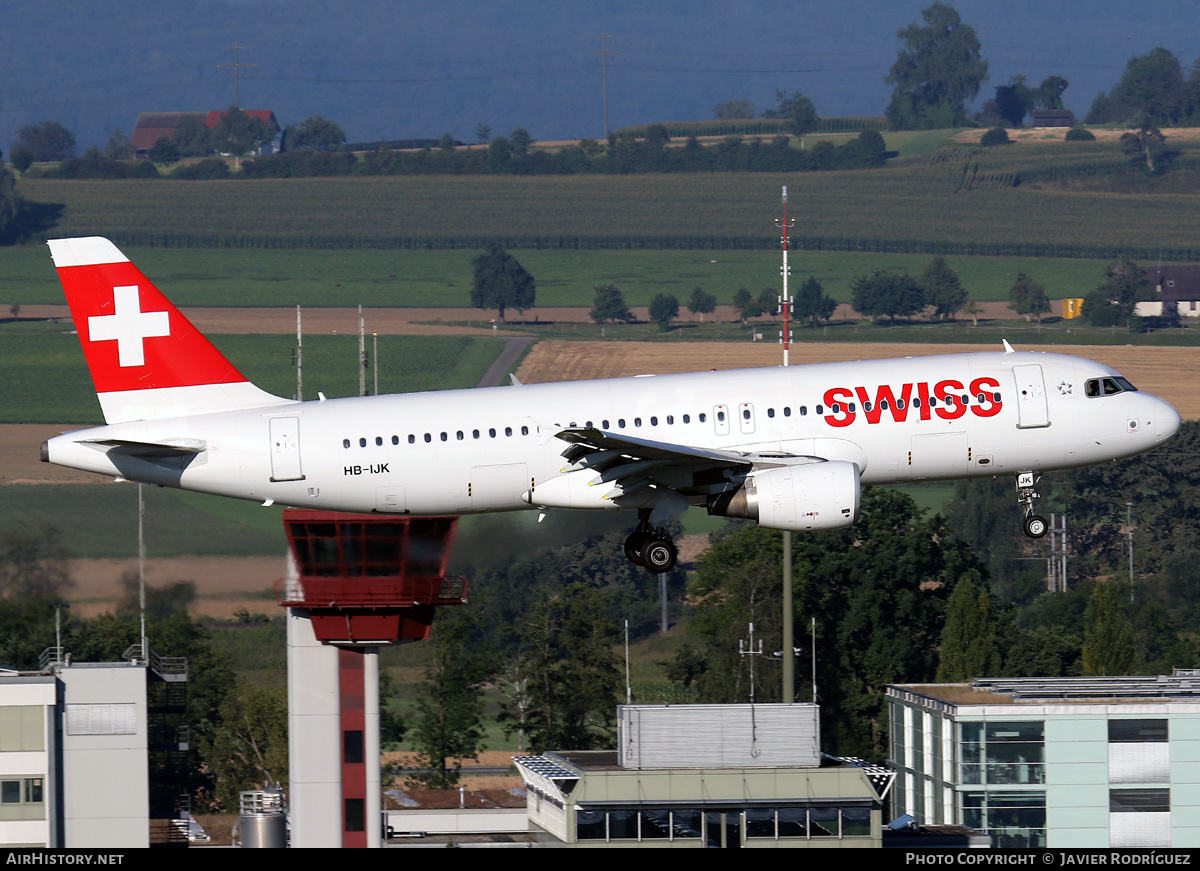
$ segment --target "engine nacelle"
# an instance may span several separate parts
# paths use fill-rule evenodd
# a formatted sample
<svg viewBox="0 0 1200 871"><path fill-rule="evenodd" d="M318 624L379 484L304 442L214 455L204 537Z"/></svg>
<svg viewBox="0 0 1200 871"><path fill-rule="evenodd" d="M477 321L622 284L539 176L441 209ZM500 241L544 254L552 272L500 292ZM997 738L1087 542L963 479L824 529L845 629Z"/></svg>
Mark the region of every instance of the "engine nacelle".
<svg viewBox="0 0 1200 871"><path fill-rule="evenodd" d="M859 467L854 463L842 461L823 462L776 467L753 472L747 476L743 485L736 490L711 497L708 503L708 512L715 515L755 519L760 526L776 529L801 531L842 528L854 524L859 511L861 490Z"/></svg>

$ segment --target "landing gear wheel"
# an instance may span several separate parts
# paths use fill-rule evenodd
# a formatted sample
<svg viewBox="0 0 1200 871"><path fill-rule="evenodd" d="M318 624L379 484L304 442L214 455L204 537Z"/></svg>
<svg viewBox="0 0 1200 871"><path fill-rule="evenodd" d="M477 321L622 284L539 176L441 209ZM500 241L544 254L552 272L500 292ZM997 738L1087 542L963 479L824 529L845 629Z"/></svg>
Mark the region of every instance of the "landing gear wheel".
<svg viewBox="0 0 1200 871"><path fill-rule="evenodd" d="M1047 521L1044 517L1035 514L1027 517L1024 522L1024 530L1026 535L1031 538L1039 539L1045 536L1048 530L1048 525Z"/></svg>
<svg viewBox="0 0 1200 871"><path fill-rule="evenodd" d="M661 574L669 571L675 566L678 556L677 547L668 539L654 538L647 542L641 552L641 564L651 572Z"/></svg>
<svg viewBox="0 0 1200 871"><path fill-rule="evenodd" d="M642 556L642 552L646 545L653 537L650 532L638 530L632 533L627 537L624 543L624 552L626 557L632 562L638 565L645 566Z"/></svg>

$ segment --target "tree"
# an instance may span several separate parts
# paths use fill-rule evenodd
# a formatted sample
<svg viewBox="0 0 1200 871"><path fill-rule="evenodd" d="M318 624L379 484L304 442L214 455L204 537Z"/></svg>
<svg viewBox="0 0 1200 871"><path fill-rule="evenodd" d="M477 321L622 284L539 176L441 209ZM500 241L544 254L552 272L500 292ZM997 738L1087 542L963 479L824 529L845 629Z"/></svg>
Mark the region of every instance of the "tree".
<svg viewBox="0 0 1200 871"><path fill-rule="evenodd" d="M761 315L774 315L778 313L780 302L780 296L778 291L774 288L768 286L761 289L759 294L755 301L755 304Z"/></svg>
<svg viewBox="0 0 1200 871"><path fill-rule="evenodd" d="M657 323L662 331L668 331L671 321L679 316L679 304L677 299L672 295L660 293L655 296L649 307L649 316L651 321Z"/></svg>
<svg viewBox="0 0 1200 871"><path fill-rule="evenodd" d="M182 156L203 156L209 154L213 149L210 143L210 132L207 127L203 116L196 113L185 113L178 119L172 136Z"/></svg>
<svg viewBox="0 0 1200 871"><path fill-rule="evenodd" d="M488 143L491 137L492 128L488 125L482 123L478 123L476 131L476 137L479 143Z"/></svg>
<svg viewBox="0 0 1200 871"><path fill-rule="evenodd" d="M838 304L836 300L826 295L821 284L814 276L810 276L802 284L794 299L793 310L796 318L801 321L809 320L811 327L816 327L818 320L828 320L833 314Z"/></svg>
<svg viewBox="0 0 1200 871"><path fill-rule="evenodd" d="M13 174L7 167L0 163L0 244L12 244L20 234L21 224L21 215L23 208L23 200L16 190L16 180ZM14 165L21 168L14 158Z"/></svg>
<svg viewBox="0 0 1200 871"><path fill-rule="evenodd" d="M27 149L32 155L35 162L61 161L75 156L76 144L73 134L59 123L47 120L35 125L27 125L19 128L14 148L19 145Z"/></svg>
<svg viewBox="0 0 1200 871"><path fill-rule="evenodd" d="M516 157L522 157L526 155L535 143L535 141L526 129L522 127L518 127L511 132L509 139L512 150L512 155Z"/></svg>
<svg viewBox="0 0 1200 871"><path fill-rule="evenodd" d="M1017 278L1010 290L1010 299L1009 306L1018 314L1024 315L1027 321L1031 315L1036 317L1040 324L1041 315L1051 312L1051 305L1043 286L1024 273L1019 271Z"/></svg>
<svg viewBox="0 0 1200 871"><path fill-rule="evenodd" d="M923 310L926 305L921 285L906 273L896 273L885 270L879 270L867 276L862 276L852 281L852 306L861 314L874 319L886 315L894 325L897 316L911 316Z"/></svg>
<svg viewBox="0 0 1200 871"><path fill-rule="evenodd" d="M23 173L31 166L34 161L34 156L32 151L26 146L19 144L15 144L12 149L10 157L12 165L19 171Z"/></svg>
<svg viewBox="0 0 1200 871"><path fill-rule="evenodd" d="M756 117L757 111L752 102L745 97L719 103L713 107L713 117L717 120L731 120L752 119Z"/></svg>
<svg viewBox="0 0 1200 871"><path fill-rule="evenodd" d="M488 243L487 248L473 259L474 281L470 304L479 309L497 309L499 319L503 322L507 308L515 308L520 312L535 305L536 287L534 278L510 255L497 243Z"/></svg>
<svg viewBox="0 0 1200 871"><path fill-rule="evenodd" d="M1046 78L1034 92L1034 98L1035 108L1052 110L1064 108L1062 99L1062 95L1069 85L1068 80L1057 75L1051 75Z"/></svg>
<svg viewBox="0 0 1200 871"><path fill-rule="evenodd" d="M521 629L522 671L528 681L527 733L532 751L610 748L615 737L614 723L620 675L613 649L620 636L618 623L604 613L601 591L578 582L563 589L557 597L545 594L532 606Z"/></svg>
<svg viewBox="0 0 1200 871"><path fill-rule="evenodd" d="M151 161L157 164L169 165L179 162L182 156L179 148L174 139L162 136L154 144L149 151L148 156Z"/></svg>
<svg viewBox="0 0 1200 871"><path fill-rule="evenodd" d="M966 303L968 295L956 271L951 268L942 256L935 256L926 266L918 280L924 295L925 303L934 307L934 316L939 319L953 319L954 314L962 309Z"/></svg>
<svg viewBox="0 0 1200 871"><path fill-rule="evenodd" d="M346 139L345 133L336 123L319 116L311 116L303 121L298 127L290 128L290 134L287 138L287 150L327 150L335 148L345 143Z"/></svg>
<svg viewBox="0 0 1200 871"><path fill-rule="evenodd" d="M1132 671L1136 651L1133 640L1133 629L1128 611L1129 598L1127 584L1111 580L1105 583L1096 583L1089 598L1085 618L1085 628L1082 652L1082 670L1084 675L1127 675Z"/></svg>
<svg viewBox="0 0 1200 871"><path fill-rule="evenodd" d="M450 133L446 133L439 139L439 149L445 152L454 152L456 149L456 142Z"/></svg>
<svg viewBox="0 0 1200 871"><path fill-rule="evenodd" d="M1150 175L1159 174L1167 170L1176 153L1167 148L1164 135L1155 127L1145 124L1136 131L1123 134L1119 140L1123 152L1130 157L1135 166L1143 166L1145 172Z"/></svg>
<svg viewBox="0 0 1200 871"><path fill-rule="evenodd" d="M212 149L219 153L239 157L258 150L272 141L278 133L278 129L271 129L263 119L248 114L236 106L230 106L221 116L220 122L210 132L209 143Z"/></svg>
<svg viewBox="0 0 1200 871"><path fill-rule="evenodd" d="M239 680L235 689L221 701L219 707L220 725L202 743L202 755L215 780L217 802L228 813L239 806L239 792L288 784L288 727L286 687L264 688Z"/></svg>
<svg viewBox="0 0 1200 871"><path fill-rule="evenodd" d="M7 530L0 538L0 598L16 600L47 596L58 596L72 585L68 565L68 555L61 530L55 524L39 527L21 525Z"/></svg>
<svg viewBox="0 0 1200 871"><path fill-rule="evenodd" d="M762 114L762 118L774 118L789 119L790 132L796 135L802 135L812 129L820 120L813 103L810 99L798 91L789 94L786 90L776 90L777 108L765 110Z"/></svg>
<svg viewBox="0 0 1200 871"><path fill-rule="evenodd" d="M743 323L750 318L760 316L763 312L748 290L741 288L733 295L733 306Z"/></svg>
<svg viewBox="0 0 1200 871"><path fill-rule="evenodd" d="M695 286L693 289L687 305L688 310L693 314L699 314L703 324L705 314L714 313L716 306L716 299L715 295L705 292L700 286Z"/></svg>
<svg viewBox="0 0 1200 871"><path fill-rule="evenodd" d="M133 149L128 136L119 128L115 128L103 152L105 158L116 160L130 160L133 156Z"/></svg>
<svg viewBox="0 0 1200 871"><path fill-rule="evenodd" d="M988 64L981 58L981 47L973 28L962 23L958 12L951 6L936 2L921 12L926 27L913 23L896 34L905 44L885 81L896 86L885 114L892 129L930 129L963 125L966 120L965 106L974 99L987 76Z"/></svg>
<svg viewBox="0 0 1200 871"><path fill-rule="evenodd" d="M590 312L590 318L596 323L615 322L634 323L635 317L627 306L620 288L614 285L601 285L595 287L593 307Z"/></svg>
<svg viewBox="0 0 1200 871"><path fill-rule="evenodd" d="M959 579L949 599L939 649L939 661L936 679L939 683L959 683L998 673L998 658L995 648L995 627L989 616L989 597L986 589L980 586L981 579L979 573L973 570Z"/></svg>
<svg viewBox="0 0 1200 871"><path fill-rule="evenodd" d="M1153 295L1148 279L1138 265L1126 256L1107 266L1105 282L1085 298L1082 314L1090 318L1095 325L1124 324L1134 312L1138 302L1151 299Z"/></svg>
<svg viewBox="0 0 1200 871"><path fill-rule="evenodd" d="M1013 76L1007 84L995 87L995 100L998 112L1003 117L1010 127L1019 127L1023 126L1025 116L1034 108L1036 100L1035 92L1026 83L1026 76L1018 74Z"/></svg>
<svg viewBox="0 0 1200 871"><path fill-rule="evenodd" d="M424 770L412 776L412 781L437 789L453 788L458 782L462 759L476 759L486 736L483 726L484 701L483 686L496 668L493 659L486 649L475 643L477 615L467 605L439 615L430 639L433 661L418 689L418 714L409 738L417 752L417 766Z"/></svg>

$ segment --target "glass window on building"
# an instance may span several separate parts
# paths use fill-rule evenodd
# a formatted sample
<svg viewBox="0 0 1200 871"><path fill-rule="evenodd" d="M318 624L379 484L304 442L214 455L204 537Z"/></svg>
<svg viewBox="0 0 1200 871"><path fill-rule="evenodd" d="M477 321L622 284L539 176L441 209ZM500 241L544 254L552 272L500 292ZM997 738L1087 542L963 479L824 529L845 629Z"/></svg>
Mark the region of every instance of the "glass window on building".
<svg viewBox="0 0 1200 871"><path fill-rule="evenodd" d="M960 724L960 783L967 785L1017 784L1043 784L1045 780L1044 755L1044 725L1042 721L997 721L984 723L970 722Z"/></svg>
<svg viewBox="0 0 1200 871"><path fill-rule="evenodd" d="M1170 781L1170 749L1167 718L1152 719L1109 719L1108 724L1109 783L1166 783Z"/></svg>
<svg viewBox="0 0 1200 871"><path fill-rule="evenodd" d="M45 781L43 777L6 777L0 780L0 821L39 820L46 818L45 801Z"/></svg>
<svg viewBox="0 0 1200 871"><path fill-rule="evenodd" d="M1041 848L1046 846L1046 808L1045 793L1041 791L991 790L966 792L962 794L963 812L963 824L991 835L993 848Z"/></svg>

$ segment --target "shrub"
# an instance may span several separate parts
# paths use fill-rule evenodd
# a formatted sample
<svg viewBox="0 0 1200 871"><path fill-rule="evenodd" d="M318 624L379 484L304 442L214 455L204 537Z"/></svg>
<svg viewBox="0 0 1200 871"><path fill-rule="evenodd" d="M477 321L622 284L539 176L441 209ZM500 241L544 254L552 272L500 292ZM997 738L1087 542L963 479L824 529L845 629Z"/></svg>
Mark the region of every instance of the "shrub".
<svg viewBox="0 0 1200 871"><path fill-rule="evenodd" d="M1076 126L1069 129L1065 137L1065 141L1095 141L1096 137L1091 131L1083 127Z"/></svg>
<svg viewBox="0 0 1200 871"><path fill-rule="evenodd" d="M1006 129L1002 127L995 127L988 130L983 136L980 141L984 147L990 147L1000 145L1009 144L1010 142Z"/></svg>
<svg viewBox="0 0 1200 871"><path fill-rule="evenodd" d="M192 164L188 164L177 167L171 174L172 178L195 180L208 180L229 178L231 174L225 161L219 158L207 158Z"/></svg>

